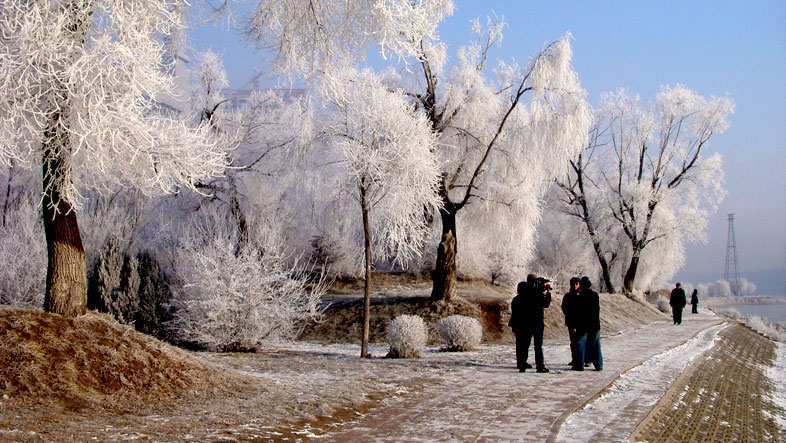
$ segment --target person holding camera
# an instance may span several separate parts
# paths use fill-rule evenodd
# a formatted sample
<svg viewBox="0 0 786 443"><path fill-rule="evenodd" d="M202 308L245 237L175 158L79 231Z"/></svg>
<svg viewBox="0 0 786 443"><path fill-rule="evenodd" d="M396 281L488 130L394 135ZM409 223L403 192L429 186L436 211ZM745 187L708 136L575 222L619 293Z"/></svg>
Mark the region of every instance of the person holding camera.
<svg viewBox="0 0 786 443"><path fill-rule="evenodd" d="M548 280L544 278L539 278L534 274L529 274L526 282L520 282L517 287L517 294L511 302L511 317L509 323L516 337L516 349L517 367L521 373L532 367L527 361L530 344L534 337L536 372L541 373L550 372L545 366L542 347L544 328L544 309L550 305L551 299L551 287Z"/></svg>

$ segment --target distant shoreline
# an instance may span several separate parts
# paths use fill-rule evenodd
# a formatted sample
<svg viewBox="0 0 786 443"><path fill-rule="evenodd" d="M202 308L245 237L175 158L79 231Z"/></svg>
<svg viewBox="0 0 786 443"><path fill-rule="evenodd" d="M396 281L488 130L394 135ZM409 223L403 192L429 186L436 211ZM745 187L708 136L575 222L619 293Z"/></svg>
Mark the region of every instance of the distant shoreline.
<svg viewBox="0 0 786 443"><path fill-rule="evenodd" d="M705 297L699 301L708 306L739 305L749 304L752 305L775 304L786 304L786 299L772 296L740 296L736 297Z"/></svg>

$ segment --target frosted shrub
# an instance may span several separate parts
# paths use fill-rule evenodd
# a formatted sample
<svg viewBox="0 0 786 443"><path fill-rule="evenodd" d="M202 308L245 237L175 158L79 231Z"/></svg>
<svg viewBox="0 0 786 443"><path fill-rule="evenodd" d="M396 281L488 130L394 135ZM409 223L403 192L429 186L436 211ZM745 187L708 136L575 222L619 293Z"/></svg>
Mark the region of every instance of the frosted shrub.
<svg viewBox="0 0 786 443"><path fill-rule="evenodd" d="M41 234L43 230L39 213L35 204L31 202L22 205L18 211L10 212L7 217L8 223L6 228L0 228L0 291L0 304L22 307L35 307L40 308L43 304L44 297L47 256L45 243Z"/></svg>
<svg viewBox="0 0 786 443"><path fill-rule="evenodd" d="M741 313L737 310L733 308L724 308L716 310L716 313L735 319L739 319L742 317Z"/></svg>
<svg viewBox="0 0 786 443"><path fill-rule="evenodd" d="M319 315L318 302L326 287L323 279L311 285L306 271L288 265L279 245L272 242L265 244L250 242L239 246L236 239L214 232L212 238L186 241L175 253L175 270L179 283L173 287L172 302L174 319L169 323L175 336L182 341L192 343L212 351L256 351L264 341L293 338L301 331L303 321Z"/></svg>
<svg viewBox="0 0 786 443"><path fill-rule="evenodd" d="M427 329L425 323L421 317L414 315L401 315L392 320L387 327L387 333L390 349L388 357L395 358L419 358L427 340Z"/></svg>
<svg viewBox="0 0 786 443"><path fill-rule="evenodd" d="M761 334L772 339L783 342L786 342L786 332L778 328L773 324L757 316L752 316L747 318L743 321L747 326Z"/></svg>
<svg viewBox="0 0 786 443"><path fill-rule="evenodd" d="M436 321L436 328L445 342L445 350L450 351L464 352L472 350L480 344L482 337L482 328L480 323L474 318L466 316L457 315L453 315Z"/></svg>

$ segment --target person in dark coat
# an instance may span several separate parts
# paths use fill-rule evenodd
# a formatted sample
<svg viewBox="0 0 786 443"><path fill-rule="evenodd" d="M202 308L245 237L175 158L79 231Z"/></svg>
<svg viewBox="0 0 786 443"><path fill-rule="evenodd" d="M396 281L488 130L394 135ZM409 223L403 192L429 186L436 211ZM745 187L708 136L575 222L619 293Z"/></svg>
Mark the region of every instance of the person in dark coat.
<svg viewBox="0 0 786 443"><path fill-rule="evenodd" d="M692 309L692 314L698 314L698 308L697 310L698 302L697 289L694 289L692 293L691 299Z"/></svg>
<svg viewBox="0 0 786 443"><path fill-rule="evenodd" d="M578 321L581 314L577 309L580 305L580 300L578 300L580 287L580 279L577 277L571 277L569 284L569 292L565 294L562 300L561 308L565 318L565 324L568 329L570 342L571 358L570 366L575 369L577 362L581 360L577 356L578 351L577 346L578 335L577 334L579 328Z"/></svg>
<svg viewBox="0 0 786 443"><path fill-rule="evenodd" d="M681 287L681 283L676 283L675 288L671 292L670 299L669 303L672 309L673 317L674 324L677 325L681 324L682 316L682 311L686 304L686 296L684 291Z"/></svg>
<svg viewBox="0 0 786 443"><path fill-rule="evenodd" d="M527 363L530 344L534 338L536 369L538 373L550 372L545 366L542 348L544 325L544 309L550 305L551 299L551 288L546 279L538 279L535 274L529 274L526 282L520 282L517 287L517 296L511 301L511 317L509 324L516 337L516 347L517 367L521 373L532 366Z"/></svg>
<svg viewBox="0 0 786 443"><path fill-rule="evenodd" d="M597 372L603 369L603 360L600 339L600 323L599 316L600 312L599 295L591 289L592 284L588 276L583 276L580 281L580 297L582 301L581 307L583 311L582 317L581 328L582 334L586 343L584 347L584 360L591 362Z"/></svg>

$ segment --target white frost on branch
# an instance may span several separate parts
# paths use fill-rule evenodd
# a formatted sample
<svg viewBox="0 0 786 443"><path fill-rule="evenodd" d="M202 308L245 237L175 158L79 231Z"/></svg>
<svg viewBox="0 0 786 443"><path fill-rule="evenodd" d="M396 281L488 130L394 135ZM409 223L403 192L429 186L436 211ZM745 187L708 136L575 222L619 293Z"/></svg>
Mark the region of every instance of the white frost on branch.
<svg viewBox="0 0 786 443"><path fill-rule="evenodd" d="M335 182L325 186L339 211L333 238L341 238L340 232L360 232L360 235L349 235L348 241L355 242L356 257L362 257L362 241L361 208L364 193L370 218L372 255L377 259L390 258L403 266L423 249L429 229L422 215L436 210L440 204L436 191L438 164L433 152L435 139L424 116L415 112L398 91L391 91L381 83L378 76L369 70L359 71L348 69L337 75L337 80L326 85L323 95L328 107L318 130L327 150L317 153L328 170L323 173Z"/></svg>
<svg viewBox="0 0 786 443"><path fill-rule="evenodd" d="M194 343L212 351L255 351L268 341L292 339L301 331L305 320L319 316L322 310L318 303L326 288L325 280L311 281L306 268L288 264L291 260L274 229L266 229L251 236L250 241L240 244L238 230L217 211L206 211L206 215L177 234L177 245L173 264L178 283L172 286L173 294L172 302L174 318L170 326L181 340Z"/></svg>
<svg viewBox="0 0 786 443"><path fill-rule="evenodd" d="M207 127L191 128L182 117L164 114L156 97L174 94L172 80L168 72L172 47L167 46L183 28L182 11L186 4L182 1L120 0L27 1L7 0L0 7L0 161L5 163L13 159L30 168L47 158L60 163L47 192L54 192L72 204L79 204L80 189L108 190L120 187L134 187L148 194L171 191L181 186L191 186L201 178L221 174L225 163L225 154L206 137Z"/></svg>
<svg viewBox="0 0 786 443"><path fill-rule="evenodd" d="M347 66L355 66L354 60L362 58L367 48L373 45L377 45L383 57L402 59L417 58L421 51L420 44L423 40L432 41L438 40L437 25L445 17L453 13L454 7L453 0L421 0L414 3L408 0L379 1L375 0L352 0L339 2L327 0L258 0L245 26L245 33L261 47L270 50L275 67L283 72L311 75L316 72L329 76Z"/></svg>

